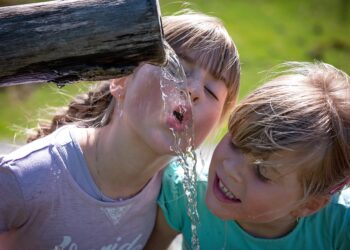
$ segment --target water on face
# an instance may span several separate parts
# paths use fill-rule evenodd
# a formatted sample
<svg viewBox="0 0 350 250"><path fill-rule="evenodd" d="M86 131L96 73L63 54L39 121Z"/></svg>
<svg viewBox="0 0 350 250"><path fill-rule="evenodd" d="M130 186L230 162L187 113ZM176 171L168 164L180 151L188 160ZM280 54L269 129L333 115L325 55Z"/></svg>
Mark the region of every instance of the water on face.
<svg viewBox="0 0 350 250"><path fill-rule="evenodd" d="M197 232L197 226L199 222L199 218L197 210L197 195L196 182L197 176L196 171L197 157L194 148L194 130L193 126L192 113L191 113L185 124L185 129L181 130L171 129L175 139L175 143L171 149L176 153L178 164L184 168L184 176L183 185L188 204L187 209L187 213L191 221L192 240L191 241L192 249L199 249L199 244ZM161 79L160 81L162 96L164 103L164 111L169 114L173 114L174 104L178 107L182 107L181 114L176 114L177 117L187 112L191 112L191 100L188 91L186 76L183 68L179 61L178 57L168 44L165 44L165 48L167 53L167 61L166 65L162 67Z"/></svg>

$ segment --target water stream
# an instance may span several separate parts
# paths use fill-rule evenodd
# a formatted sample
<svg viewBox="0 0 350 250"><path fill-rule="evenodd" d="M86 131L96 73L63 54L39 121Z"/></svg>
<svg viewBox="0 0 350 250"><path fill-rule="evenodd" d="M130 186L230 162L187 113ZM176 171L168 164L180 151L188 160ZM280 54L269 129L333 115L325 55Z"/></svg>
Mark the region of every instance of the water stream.
<svg viewBox="0 0 350 250"><path fill-rule="evenodd" d="M164 103L164 110L167 114L171 114L179 120L183 126L179 129L171 129L175 139L175 143L171 149L176 153L178 164L184 168L184 175L183 186L188 204L187 209L187 213L191 221L191 230L192 234L191 245L192 249L199 250L199 244L197 232L197 226L199 222L199 218L197 210L197 190L196 186L197 172L196 173L197 156L193 145L194 141L194 132L192 116L192 106L190 97L188 90L186 76L183 68L175 52L171 49L169 45L165 44L165 48L167 53L167 64L162 67L161 81L160 81L162 96Z"/></svg>

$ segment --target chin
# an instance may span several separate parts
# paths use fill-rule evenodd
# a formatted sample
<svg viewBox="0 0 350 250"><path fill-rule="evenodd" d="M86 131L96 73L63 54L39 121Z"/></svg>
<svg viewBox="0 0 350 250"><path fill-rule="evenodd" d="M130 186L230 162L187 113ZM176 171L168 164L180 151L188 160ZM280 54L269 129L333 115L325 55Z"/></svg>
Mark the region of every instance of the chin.
<svg viewBox="0 0 350 250"><path fill-rule="evenodd" d="M207 207L208 207L209 211L217 217L218 217L223 220L232 220L232 215L220 204L216 198L215 198L213 193L207 190L206 195L206 199L205 199Z"/></svg>
<svg viewBox="0 0 350 250"><path fill-rule="evenodd" d="M170 149L172 148L175 142L174 137L170 132L159 129L155 129L150 131L145 135L141 136L143 141L152 151L158 155L172 155L176 154Z"/></svg>
<svg viewBox="0 0 350 250"><path fill-rule="evenodd" d="M160 156L164 156L167 155L171 156L176 154L170 149L171 145L167 143L165 143L155 142L154 144L150 145L153 152Z"/></svg>
<svg viewBox="0 0 350 250"><path fill-rule="evenodd" d="M221 213L217 210L221 208L220 207L218 203L216 202L215 198L211 192L207 190L206 197L205 201L207 206L211 213L212 213L217 216L221 218L220 214Z"/></svg>

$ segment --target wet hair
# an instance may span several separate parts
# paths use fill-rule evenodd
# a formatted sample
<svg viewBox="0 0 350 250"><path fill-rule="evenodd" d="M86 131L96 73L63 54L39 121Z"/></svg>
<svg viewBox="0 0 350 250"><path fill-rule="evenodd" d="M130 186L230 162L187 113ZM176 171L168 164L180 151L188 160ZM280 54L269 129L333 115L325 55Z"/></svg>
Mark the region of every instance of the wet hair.
<svg viewBox="0 0 350 250"><path fill-rule="evenodd" d="M332 194L341 189L350 181L350 80L348 75L340 70L328 64L319 62L311 63L290 62L282 65L280 73L273 79L269 81L254 91L239 104L231 115L229 122L229 130L234 144L244 152L266 161L269 167L269 156L274 153L290 151L299 157L281 158L277 166L295 166L304 192L304 197Z"/></svg>
<svg viewBox="0 0 350 250"><path fill-rule="evenodd" d="M188 11L186 14L163 17L163 27L165 39L179 56L188 59L192 56L195 56L195 62L207 70L216 78L224 80L228 89L228 93L222 114L222 118L234 104L236 100L239 86L240 76L240 65L238 53L235 45L220 20L214 17ZM73 99L67 107L57 109L51 121L47 122L41 122L35 132L29 135L27 141L29 142L49 134L58 128L64 125L73 123L80 127L101 127L106 125L110 121L115 103L115 98L112 97L109 88L110 82L106 81L98 84L85 94L79 95Z"/></svg>

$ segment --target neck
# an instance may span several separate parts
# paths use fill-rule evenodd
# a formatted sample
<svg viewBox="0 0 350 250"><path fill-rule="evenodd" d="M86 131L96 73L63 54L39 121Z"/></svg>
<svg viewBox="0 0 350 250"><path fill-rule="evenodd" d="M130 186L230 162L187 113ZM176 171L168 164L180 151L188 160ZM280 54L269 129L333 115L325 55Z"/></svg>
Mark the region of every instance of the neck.
<svg viewBox="0 0 350 250"><path fill-rule="evenodd" d="M86 130L86 143L82 145L83 151L91 174L98 187L107 196L113 198L119 198L128 197L138 193L159 170L164 167L171 157L170 155L160 155L150 149L151 148L140 140L127 133L127 131L121 131L115 128L112 129L111 125L96 129L91 128Z"/></svg>
<svg viewBox="0 0 350 250"><path fill-rule="evenodd" d="M271 222L265 223L258 223L240 222L236 221L246 232L256 237L265 238L278 238L283 236L287 234L293 230L297 224L297 222L294 217L289 217L288 215L288 218L279 219Z"/></svg>

